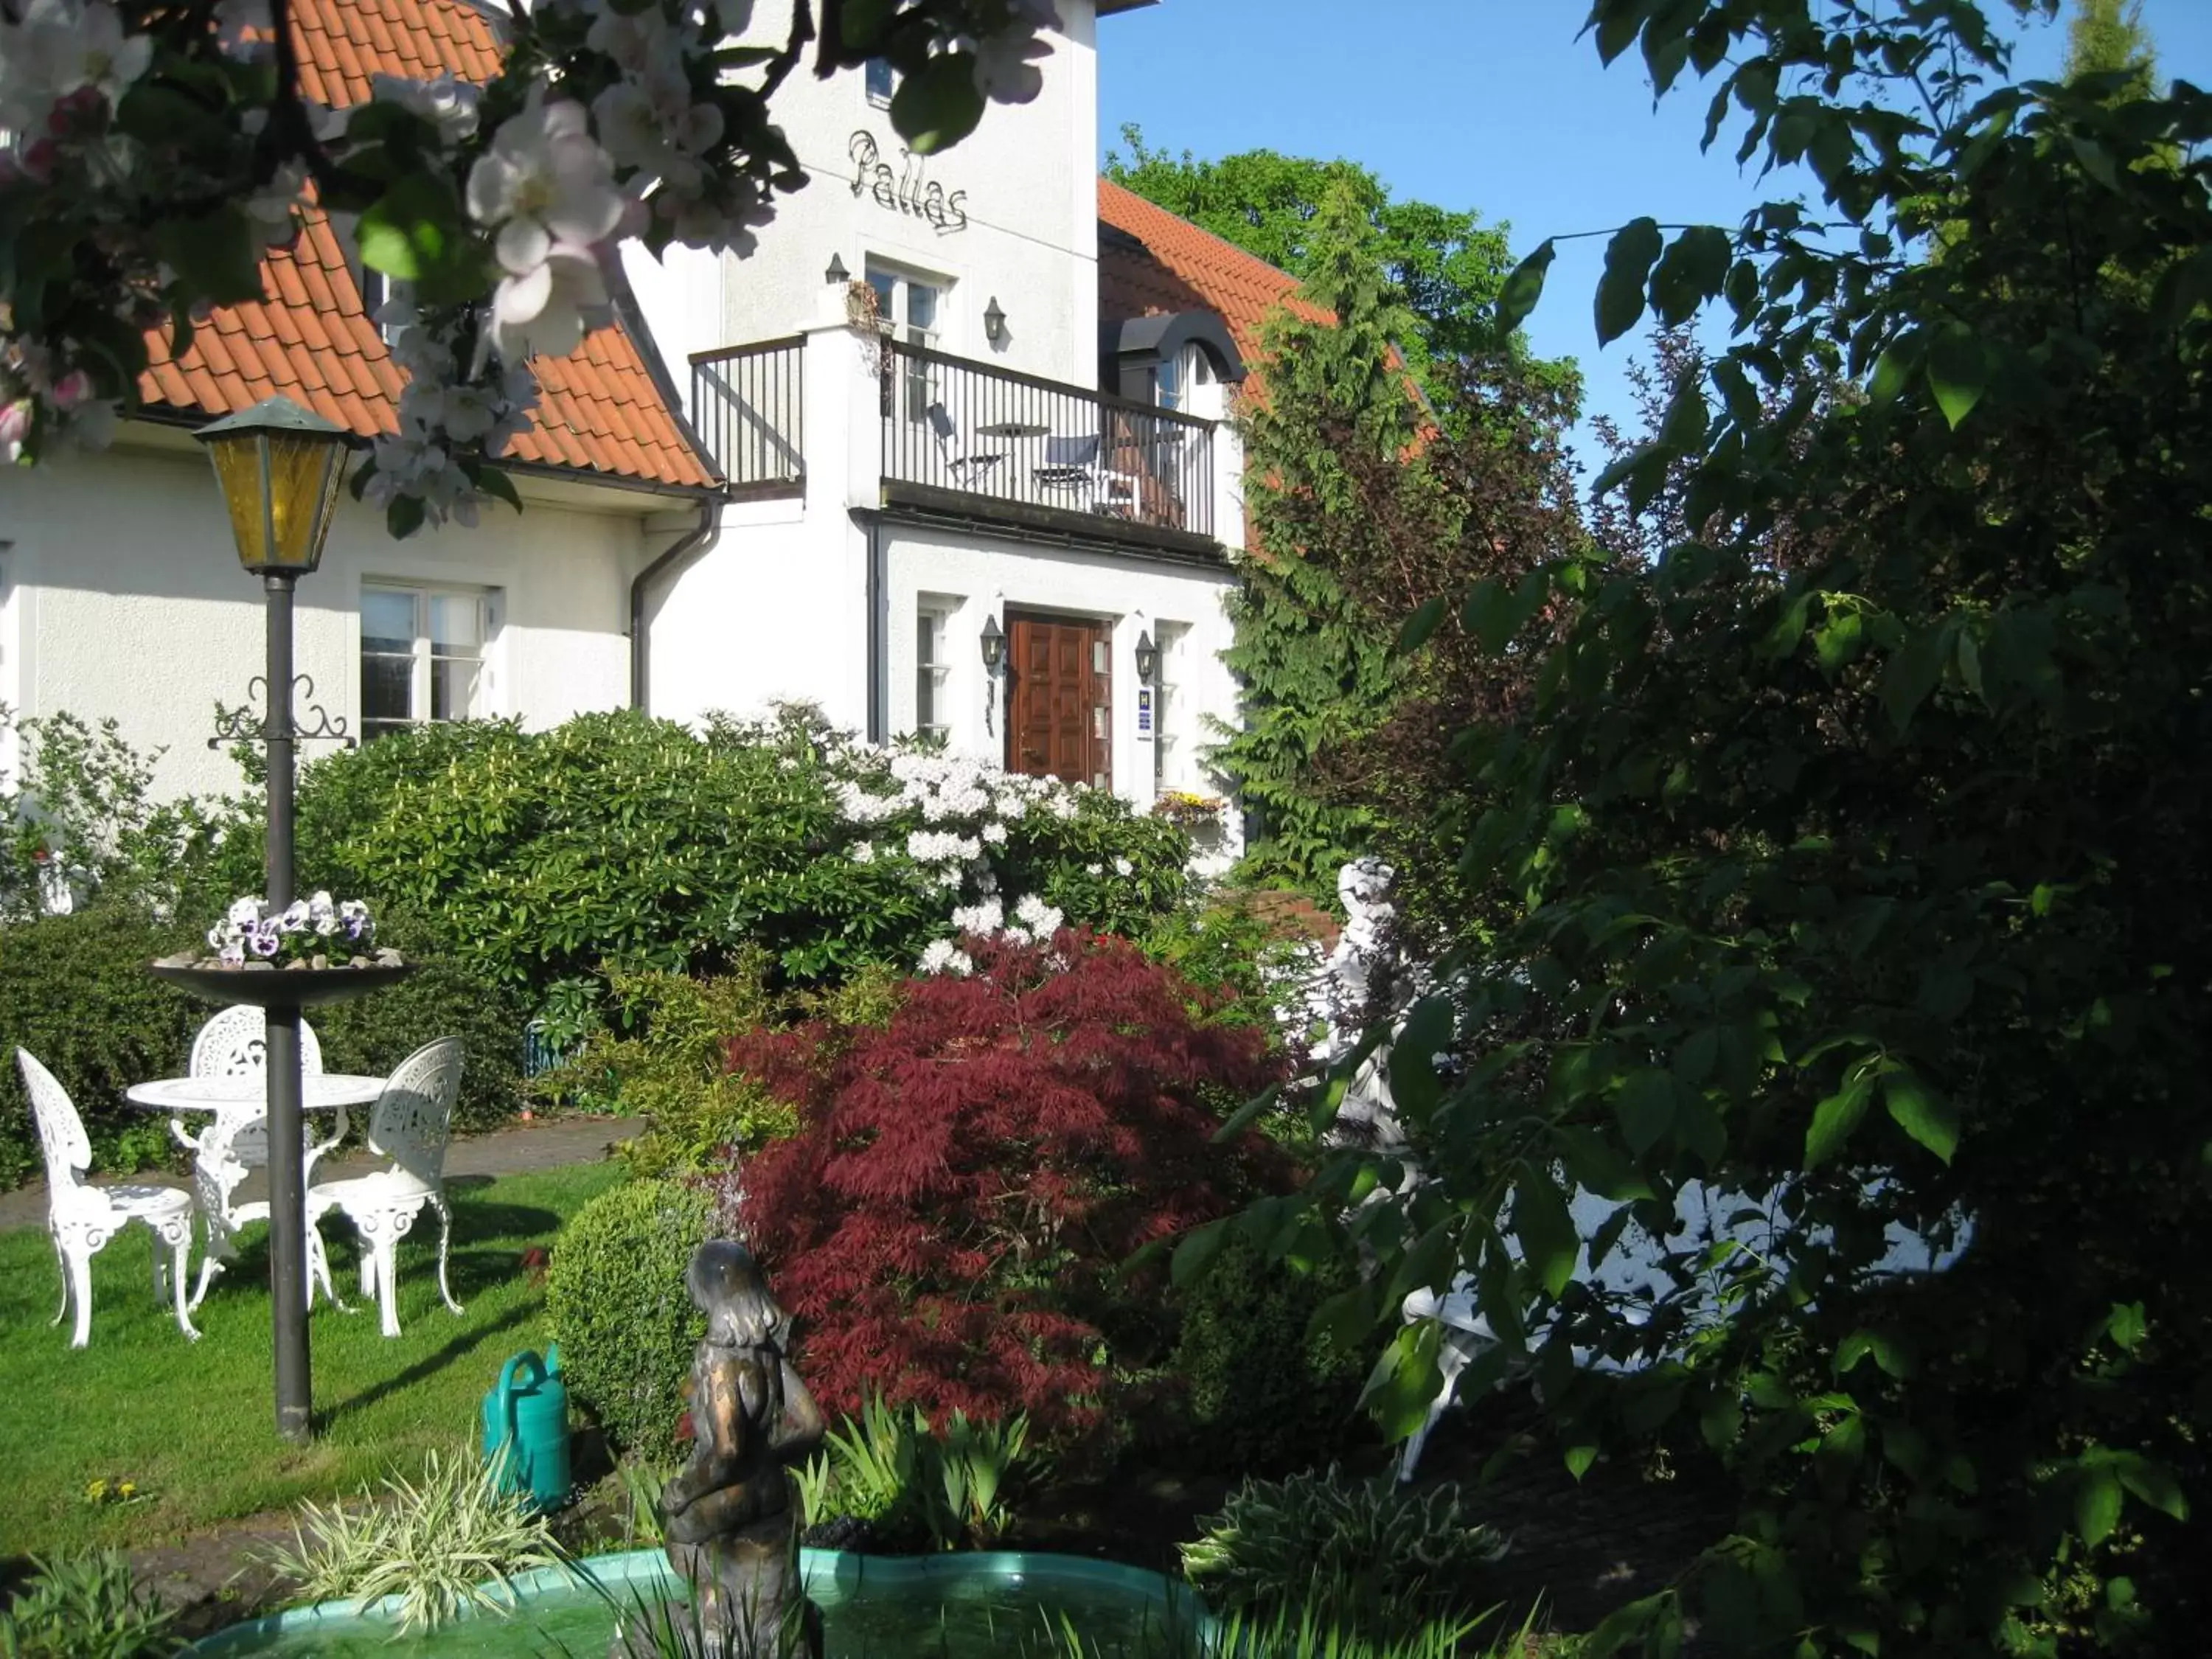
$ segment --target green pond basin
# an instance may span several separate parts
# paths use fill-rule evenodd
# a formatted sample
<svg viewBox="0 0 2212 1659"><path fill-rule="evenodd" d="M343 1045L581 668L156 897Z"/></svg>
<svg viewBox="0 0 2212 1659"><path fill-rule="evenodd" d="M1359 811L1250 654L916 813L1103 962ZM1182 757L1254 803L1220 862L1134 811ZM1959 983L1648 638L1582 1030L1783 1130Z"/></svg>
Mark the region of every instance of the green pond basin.
<svg viewBox="0 0 2212 1659"><path fill-rule="evenodd" d="M822 1609L827 1659L1172 1659L1207 1621L1188 1590L1160 1575L1120 1565L1049 1554L999 1553L896 1559L807 1549L801 1555L809 1595ZM680 1597L685 1589L659 1551L641 1551L581 1561L599 1589L564 1569L539 1570L514 1580L516 1606L507 1616L470 1615L433 1632L400 1635L387 1603L359 1611L349 1602L326 1603L238 1626L203 1640L187 1652L213 1659L302 1659L310 1655L337 1659L604 1659L614 1633L617 1609Z"/></svg>

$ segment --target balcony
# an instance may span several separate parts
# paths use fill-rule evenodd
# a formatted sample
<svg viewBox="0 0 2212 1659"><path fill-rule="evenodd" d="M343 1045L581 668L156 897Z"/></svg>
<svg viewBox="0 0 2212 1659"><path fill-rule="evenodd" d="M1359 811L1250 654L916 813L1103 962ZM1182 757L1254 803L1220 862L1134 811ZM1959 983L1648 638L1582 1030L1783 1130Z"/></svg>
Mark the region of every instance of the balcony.
<svg viewBox="0 0 2212 1659"><path fill-rule="evenodd" d="M696 355L690 358L692 426L736 498L801 494L804 487L805 375L803 335Z"/></svg>
<svg viewBox="0 0 2212 1659"><path fill-rule="evenodd" d="M1205 419L1004 369L891 339L862 339L867 376L850 395L861 400L854 422L827 416L809 454L805 387L810 373L832 373L831 359L810 364L805 336L703 353L692 358L692 424L738 497L804 494L809 473L842 465L827 451L840 444L859 452L871 413L879 422L880 456L854 453L850 463L884 505L1216 557L1216 425Z"/></svg>

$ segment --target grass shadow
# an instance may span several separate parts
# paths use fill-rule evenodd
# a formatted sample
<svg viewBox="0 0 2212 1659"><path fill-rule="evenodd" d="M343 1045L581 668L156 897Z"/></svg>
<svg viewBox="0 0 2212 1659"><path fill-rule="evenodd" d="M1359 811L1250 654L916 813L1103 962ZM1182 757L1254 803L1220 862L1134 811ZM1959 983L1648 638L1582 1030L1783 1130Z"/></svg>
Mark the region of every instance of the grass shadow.
<svg viewBox="0 0 2212 1659"><path fill-rule="evenodd" d="M439 1348L349 1398L332 1403L316 1413L315 1432L324 1433L347 1417L367 1411L381 1401L422 1382L464 1359L490 1338L530 1321L537 1310L526 1305L511 1309L483 1324L465 1328Z"/></svg>

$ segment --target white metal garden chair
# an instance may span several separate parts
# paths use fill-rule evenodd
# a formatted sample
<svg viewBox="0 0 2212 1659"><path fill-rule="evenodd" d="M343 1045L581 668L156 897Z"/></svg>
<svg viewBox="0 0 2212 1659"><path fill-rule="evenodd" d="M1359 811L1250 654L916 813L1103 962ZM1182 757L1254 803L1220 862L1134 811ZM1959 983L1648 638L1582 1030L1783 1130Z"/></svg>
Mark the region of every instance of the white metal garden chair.
<svg viewBox="0 0 2212 1659"><path fill-rule="evenodd" d="M192 1231L192 1196L183 1188L164 1185L128 1184L94 1188L85 1182L91 1154L82 1121L64 1088L37 1059L19 1047L17 1058L40 1138L49 1184L49 1231L63 1274L62 1302L53 1325L75 1309L74 1349L88 1346L91 1319L91 1259L132 1220L144 1224L154 1236L153 1281L157 1300L173 1288L177 1323L190 1340L200 1335L190 1320L184 1285ZM169 1248L171 1286L165 1285L161 1246Z"/></svg>
<svg viewBox="0 0 2212 1659"><path fill-rule="evenodd" d="M235 1196L252 1172L268 1168L265 1103L251 1103L219 1112L196 1133L174 1116L169 1122L173 1138L194 1152L194 1184L206 1232L201 1269L189 1305L197 1312L215 1279L236 1255L235 1240L245 1227L270 1219L266 1200L240 1200ZM195 1038L187 1070L193 1078L260 1076L265 1074L266 1015L262 1007L234 1004L209 1020ZM309 1231L309 1304L318 1281L333 1303L343 1306L334 1291L319 1237ZM316 1164L343 1139L348 1122L342 1109L331 1139L307 1147L303 1155L302 1188L312 1183ZM319 1041L309 1024L300 1022L300 1043L303 1074L319 1075L324 1068Z"/></svg>
<svg viewBox="0 0 2212 1659"><path fill-rule="evenodd" d="M443 1162L464 1060L460 1039L449 1037L433 1042L409 1057L391 1076L374 1109L368 1137L372 1149L390 1160L389 1167L362 1176L312 1186L307 1196L310 1231L329 1210L340 1209L355 1225L361 1245L361 1293L377 1297L385 1337L399 1334L396 1307L396 1245L426 1205L436 1212L440 1223L438 1275L441 1296L451 1312L462 1313L447 1282L452 1216L443 1190Z"/></svg>

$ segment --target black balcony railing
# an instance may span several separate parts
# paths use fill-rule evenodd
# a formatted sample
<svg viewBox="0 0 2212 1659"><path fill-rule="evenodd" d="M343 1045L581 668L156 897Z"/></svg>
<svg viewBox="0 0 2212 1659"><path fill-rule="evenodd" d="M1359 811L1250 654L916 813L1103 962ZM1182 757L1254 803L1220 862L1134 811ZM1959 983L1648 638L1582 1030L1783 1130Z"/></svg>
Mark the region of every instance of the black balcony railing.
<svg viewBox="0 0 2212 1659"><path fill-rule="evenodd" d="M693 426L725 479L735 489L767 490L804 483L804 337L793 337L695 355L691 359Z"/></svg>
<svg viewBox="0 0 2212 1659"><path fill-rule="evenodd" d="M884 477L890 482L933 487L1028 506L1087 514L1205 536L1213 535L1213 422L1194 416L991 367L887 338L883 357Z"/></svg>

